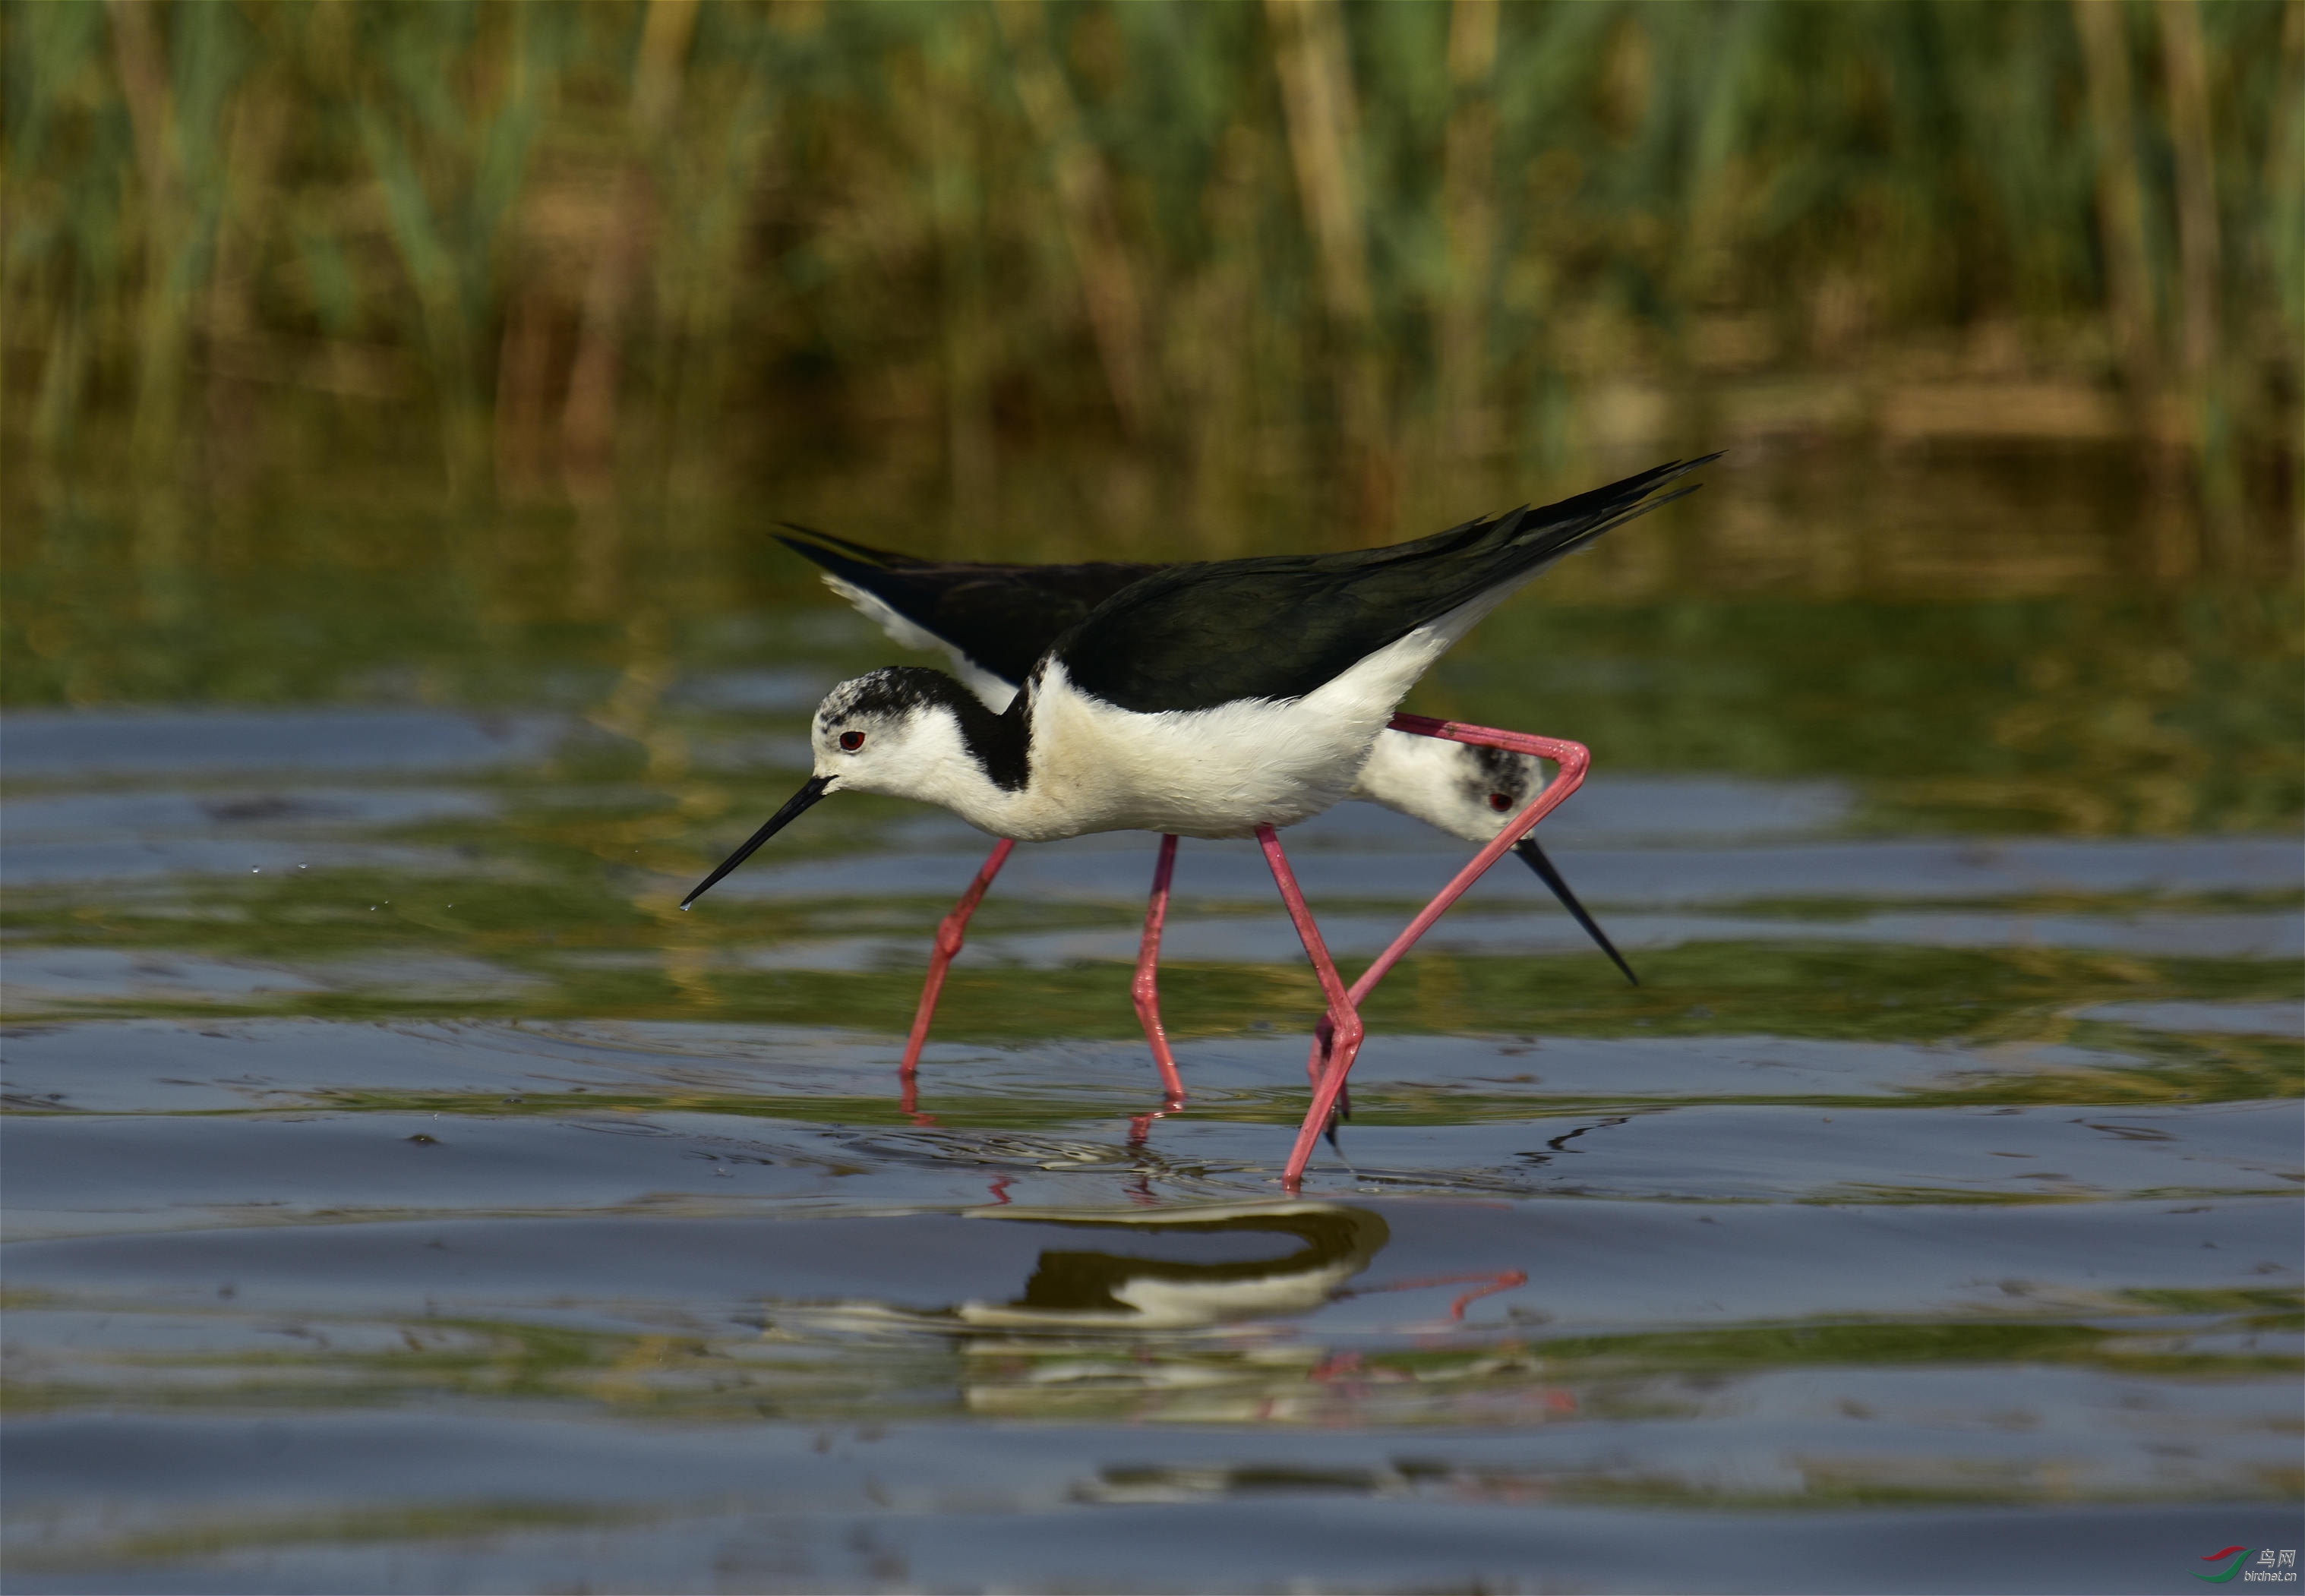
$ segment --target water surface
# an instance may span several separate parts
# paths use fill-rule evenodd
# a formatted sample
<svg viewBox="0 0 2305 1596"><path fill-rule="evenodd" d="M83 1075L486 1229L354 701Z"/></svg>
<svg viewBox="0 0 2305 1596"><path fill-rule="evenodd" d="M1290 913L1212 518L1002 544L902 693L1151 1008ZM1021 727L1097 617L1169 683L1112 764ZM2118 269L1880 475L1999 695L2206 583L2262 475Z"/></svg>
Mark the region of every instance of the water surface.
<svg viewBox="0 0 2305 1596"><path fill-rule="evenodd" d="M2088 1591L2190 1589L2205 1552L2299 1540L2301 887L2289 601L2275 596L2004 581L1992 592L1601 591L1507 609L1423 687L1416 705L1588 740L1597 772L1544 835L1644 977L1628 988L1510 859L1373 998L1352 1120L1295 1197L1280 1189L1318 994L1252 847L1184 845L1163 995L1192 1102L1164 1115L1126 996L1152 847L1129 836L1020 849L971 932L907 1114L894 1068L933 926L986 845L940 814L869 799L827 804L686 915L679 894L796 784L815 694L891 646L738 543L678 541L612 614L515 579L522 524L454 536L218 527L140 563L134 516L51 505L15 581L18 709L4 726L9 1584L28 1591L1091 1589ZM1289 835L1340 956L1372 955L1465 850L1385 812L1348 806Z"/></svg>

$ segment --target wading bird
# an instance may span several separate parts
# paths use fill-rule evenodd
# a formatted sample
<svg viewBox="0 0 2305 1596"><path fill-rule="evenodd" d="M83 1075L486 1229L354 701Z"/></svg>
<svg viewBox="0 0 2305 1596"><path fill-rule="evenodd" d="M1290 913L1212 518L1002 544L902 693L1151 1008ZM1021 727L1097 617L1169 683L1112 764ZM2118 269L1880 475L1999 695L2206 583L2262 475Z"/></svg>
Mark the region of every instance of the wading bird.
<svg viewBox="0 0 2305 1596"><path fill-rule="evenodd" d="M812 775L787 802L685 897L685 908L806 810L833 792L851 789L936 802L995 838L1036 842L1127 828L1210 838L1256 836L1323 991L1330 1045L1283 1180L1295 1187L1346 1083L1364 1029L1289 869L1277 833L1348 797L1381 730L1397 728L1555 759L1559 777L1411 923L1412 937L1581 780L1586 756L1577 745L1396 715L1397 704L1425 670L1485 615L1547 565L1620 524L1695 489L1658 490L1714 456L1669 464L1542 509L1510 512L1391 548L1309 556L1270 556L1171 566L1121 590L1040 653L1009 708L997 715L955 677L919 666L886 667L834 687L812 720Z"/></svg>
<svg viewBox="0 0 2305 1596"><path fill-rule="evenodd" d="M823 582L905 648L946 652L959 680L996 714L1007 710L1033 665L1054 641L1119 590L1165 568L1150 565L1103 562L1069 565L1030 565L930 561L793 526L778 539L821 567ZM1349 796L1391 808L1476 845L1490 841L1544 785L1539 760L1505 749L1381 730ZM1136 1011L1172 1108L1180 1105L1185 1091L1160 1016L1156 966L1178 842L1170 834L1160 844L1132 992ZM1006 837L998 842L965 894L940 924L899 1071L903 1079L913 1079L949 964L964 945L966 925L1015 845ZM1638 984L1631 969L1530 834L1512 846L1629 981Z"/></svg>

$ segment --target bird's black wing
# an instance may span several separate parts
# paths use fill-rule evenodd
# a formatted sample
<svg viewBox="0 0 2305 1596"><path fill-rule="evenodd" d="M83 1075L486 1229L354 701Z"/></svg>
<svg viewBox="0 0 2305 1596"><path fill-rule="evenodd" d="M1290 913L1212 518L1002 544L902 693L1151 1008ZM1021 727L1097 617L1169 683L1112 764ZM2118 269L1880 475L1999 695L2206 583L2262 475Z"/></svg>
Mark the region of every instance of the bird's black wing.
<svg viewBox="0 0 2305 1596"><path fill-rule="evenodd" d="M874 596L907 620L959 651L981 668L1009 683L1019 683L1053 641L1106 599L1159 567L1121 563L1029 566L935 562L877 549L802 528L778 539L843 581Z"/></svg>
<svg viewBox="0 0 2305 1596"><path fill-rule="evenodd" d="M1542 509L1510 512L1405 544L1328 556L1266 557L1166 567L1113 596L1050 649L1076 687L1118 707L1140 712L1201 709L1244 699L1289 700L1306 695L1416 628L1584 545L1615 526L1694 489L1653 497L1665 484L1717 456L1667 465Z"/></svg>

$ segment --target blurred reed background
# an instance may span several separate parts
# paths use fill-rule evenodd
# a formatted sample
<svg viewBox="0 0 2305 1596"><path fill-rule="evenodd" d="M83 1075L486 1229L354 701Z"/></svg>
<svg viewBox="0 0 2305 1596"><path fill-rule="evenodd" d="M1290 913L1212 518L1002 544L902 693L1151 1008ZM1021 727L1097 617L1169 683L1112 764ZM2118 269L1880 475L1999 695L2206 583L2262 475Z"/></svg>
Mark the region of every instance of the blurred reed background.
<svg viewBox="0 0 2305 1596"><path fill-rule="evenodd" d="M1968 826L2164 830L2287 823L2298 811L2300 333L2305 329L2305 2L1879 0L1879 4L997 0L901 2L7 0L0 694L15 705L310 700L567 705L648 748L651 776L687 766L662 717L686 676L784 658L840 671L886 662L766 533L779 518L958 558L1189 557L1386 541L1706 448L1731 451L1691 504L1563 566L1420 687L1419 708L1516 725L1537 704L1622 765L1867 776L1894 808Z"/></svg>
<svg viewBox="0 0 2305 1596"><path fill-rule="evenodd" d="M870 479L876 503L935 505L926 534L1016 515L1011 483L1060 458L1123 539L1221 550L1243 536L1242 506L1314 480L1365 539L1388 535L1470 471L1518 485L1664 448L1975 438L2125 443L2159 489L2207 510L2204 558L2285 562L2305 316L2305 5L2278 0L1646 4L1005 1L860 4L778 0L292 4L268 0L13 0L5 5L5 434L19 463L227 485L265 473L388 461L460 496L555 497L595 478L715 496L795 469Z"/></svg>

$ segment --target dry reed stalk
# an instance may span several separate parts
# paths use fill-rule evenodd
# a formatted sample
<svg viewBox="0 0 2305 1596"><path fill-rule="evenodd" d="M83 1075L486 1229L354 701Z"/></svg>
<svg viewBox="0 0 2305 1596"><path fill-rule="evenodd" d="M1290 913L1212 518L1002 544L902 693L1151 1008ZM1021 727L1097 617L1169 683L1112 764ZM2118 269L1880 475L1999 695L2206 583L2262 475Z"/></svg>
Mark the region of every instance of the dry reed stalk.
<svg viewBox="0 0 2305 1596"><path fill-rule="evenodd" d="M347 47L327 74L327 85L348 102L358 145L373 174L389 240L412 288L435 394L446 487L452 499L466 497L487 485L493 444L482 342L498 318L496 260L506 223L515 215L547 100L547 59L555 38L555 13L541 5L521 4L472 13L418 5L365 13L371 34L358 50ZM331 18L346 8L323 7L318 14Z"/></svg>
<svg viewBox="0 0 2305 1596"><path fill-rule="evenodd" d="M1345 447L1357 470L1359 519L1365 531L1390 524L1393 505L1393 475L1367 256L1367 207L1363 181L1358 118L1337 0L1265 0L1299 195L1315 249L1327 312L1340 351L1339 405Z"/></svg>
<svg viewBox="0 0 2305 1596"><path fill-rule="evenodd" d="M175 106L162 47L152 21L151 0L109 0L107 13L145 200L144 231L146 250L142 303L138 320L136 400L132 436L133 454L145 465L157 464L168 454L176 433L190 325L186 298L177 288L191 233L183 186Z"/></svg>
<svg viewBox="0 0 2305 1596"><path fill-rule="evenodd" d="M498 356L493 423L495 470L498 489L525 496L542 483L553 346L551 315L542 291L525 285L512 293Z"/></svg>
<svg viewBox="0 0 2305 1596"><path fill-rule="evenodd" d="M697 0L649 0L634 68L630 106L631 154L625 161L588 282L562 420L563 464L580 474L591 474L608 463L614 450L625 326L635 288L642 276L657 234L655 166L679 98L683 69L693 34Z"/></svg>
<svg viewBox="0 0 2305 1596"><path fill-rule="evenodd" d="M89 362L85 316L78 293L62 295L55 315L34 403L30 431L36 456L45 463L63 451L71 437L83 402L82 395Z"/></svg>
<svg viewBox="0 0 2305 1596"><path fill-rule="evenodd" d="M2130 60L2122 0L2072 0L2072 10L2083 52L2090 119L2096 144L2095 174L2097 215L2105 261L2106 313L2131 403L2148 424L2158 397L2160 367L2154 315L2151 269L2133 125Z"/></svg>
<svg viewBox="0 0 2305 1596"><path fill-rule="evenodd" d="M2291 369L2300 387L2305 387L2305 0L2288 0L2284 12L2275 98L2261 191L2270 200L2268 225L2265 237L2279 307L2289 342ZM2292 497L2289 532L2294 565L2305 566L2305 495ZM2291 459L2305 459L2305 405L2292 411Z"/></svg>
<svg viewBox="0 0 2305 1596"><path fill-rule="evenodd" d="M2187 377L2199 400L2207 401L2220 341L2221 245L2207 65L2197 0L2160 0L2158 11L2170 107L2170 129L2175 158L2182 299L2182 354Z"/></svg>
<svg viewBox="0 0 2305 1596"><path fill-rule="evenodd" d="M1101 153L1087 136L1078 106L1049 46L1042 0L999 0L995 9L1009 49L1016 86L1029 123L1054 170L1059 221L1080 280L1086 313L1122 429L1130 439L1143 442L1153 429L1157 410L1152 388L1152 367L1146 354L1141 293L1119 228L1109 169Z"/></svg>
<svg viewBox="0 0 2305 1596"><path fill-rule="evenodd" d="M732 336L739 293L748 279L744 250L757 187L773 140L769 74L759 69L749 71L710 143L721 157L709 169L685 174L674 192L672 212L686 218L686 232L676 244L662 252L661 331L677 366L668 385L668 481L677 498L701 498L722 459L719 411L729 375L741 350ZM791 13L778 13L771 27L788 22Z"/></svg>
<svg viewBox="0 0 2305 1596"><path fill-rule="evenodd" d="M974 13L922 42L925 114L921 120L938 262L940 309L939 323L945 381L945 440L951 518L956 522L986 514L996 488L997 452L990 403L994 333L989 318L985 282L984 196L982 186L983 140L975 87L981 81L983 51Z"/></svg>
<svg viewBox="0 0 2305 1596"><path fill-rule="evenodd" d="M1444 452L1463 459L1480 458L1490 451L1490 420L1484 388L1490 280L1495 248L1495 170L1496 111L1493 85L1498 36L1499 0L1452 0L1448 43L1448 63L1453 101L1445 132L1442 202L1449 250L1449 267L1439 330L1437 382L1441 435Z"/></svg>
<svg viewBox="0 0 2305 1596"><path fill-rule="evenodd" d="M2197 0L2161 0L2157 6L2174 157L2179 259L2180 354L2183 373L2183 421L2196 466L2207 537L2220 566L2233 569L2245 558L2241 545L2240 488L2228 440L2220 371L2223 263L2207 61Z"/></svg>
<svg viewBox="0 0 2305 1596"><path fill-rule="evenodd" d="M384 117L365 105L356 111L361 140L384 193L391 238L401 257L418 305L418 318L438 398L443 466L451 496L461 496L473 482L476 378L465 294L457 276L456 256L434 216L412 153Z"/></svg>
<svg viewBox="0 0 2305 1596"><path fill-rule="evenodd" d="M260 349L266 342L256 307L257 273L255 261L263 245L262 200L274 188L273 171L286 134L285 99L251 90L237 96L230 110L225 168L229 187L216 231L204 319L206 354L206 434L221 467L235 475L246 471L259 422L254 386L239 356Z"/></svg>
<svg viewBox="0 0 2305 1596"><path fill-rule="evenodd" d="M1271 149L1259 126L1243 119L1221 135L1203 205L1210 242L1206 260L1177 297L1162 352L1170 360L1169 386L1188 423L1196 556L1215 558L1241 552L1227 532L1238 523L1225 514L1242 492L1265 428L1256 401L1261 335L1270 336L1255 310L1263 269L1257 228Z"/></svg>

